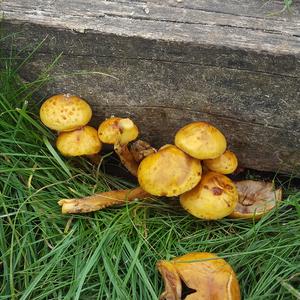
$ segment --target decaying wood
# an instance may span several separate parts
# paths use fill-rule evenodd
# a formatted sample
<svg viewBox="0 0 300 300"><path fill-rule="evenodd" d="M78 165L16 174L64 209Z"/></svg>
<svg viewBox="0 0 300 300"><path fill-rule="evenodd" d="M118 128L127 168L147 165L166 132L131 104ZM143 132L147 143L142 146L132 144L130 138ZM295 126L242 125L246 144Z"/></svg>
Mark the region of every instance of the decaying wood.
<svg viewBox="0 0 300 300"><path fill-rule="evenodd" d="M265 170L300 173L300 4L295 2L291 13L273 14L282 10L282 1L269 1L264 4L260 0L237 1L209 0L205 1L177 0L125 1L67 0L63 1L41 0L1 1L0 6L4 13L3 27L9 32L22 32L15 36L15 49L33 49L42 39L46 38L29 63L22 69L22 76L27 80L32 80L61 53L63 54L51 73L57 77L39 93L40 99L59 92L68 92L78 94L87 99L93 107L95 125L112 114L133 118L141 129L142 136L156 147L172 141L176 130L190 121L203 120L211 122L224 132L232 149L236 152L242 166ZM95 72L104 72L115 77L106 77Z"/></svg>

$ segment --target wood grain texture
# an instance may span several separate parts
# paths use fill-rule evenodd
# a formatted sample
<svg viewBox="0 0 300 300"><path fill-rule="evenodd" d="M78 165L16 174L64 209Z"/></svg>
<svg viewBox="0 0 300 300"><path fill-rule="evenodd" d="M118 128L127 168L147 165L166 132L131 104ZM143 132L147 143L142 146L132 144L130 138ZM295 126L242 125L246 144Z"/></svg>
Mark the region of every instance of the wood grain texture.
<svg viewBox="0 0 300 300"><path fill-rule="evenodd" d="M259 0L247 1L180 1L170 0L162 2L157 0L145 1L97 1L93 0L51 1L16 0L2 2L0 6L4 12L5 19L2 25L6 31L19 32L14 39L15 50L26 48L28 53L45 37L44 43L36 52L32 60L22 71L22 76L27 80L32 80L55 59L57 55L64 53L53 70L53 74L67 74L49 83L39 95L40 99L61 92L69 92L81 95L92 104L94 111L94 125L112 114L132 117L137 121L145 138L157 146L171 142L176 131L190 121L201 120L209 121L219 127L227 136L232 149L237 152L241 165L262 170L280 171L300 174L300 23L299 4L293 5L293 14L269 14L282 9L281 1L270 1L264 5ZM115 78L92 73L85 75L72 75L73 73L106 72Z"/></svg>

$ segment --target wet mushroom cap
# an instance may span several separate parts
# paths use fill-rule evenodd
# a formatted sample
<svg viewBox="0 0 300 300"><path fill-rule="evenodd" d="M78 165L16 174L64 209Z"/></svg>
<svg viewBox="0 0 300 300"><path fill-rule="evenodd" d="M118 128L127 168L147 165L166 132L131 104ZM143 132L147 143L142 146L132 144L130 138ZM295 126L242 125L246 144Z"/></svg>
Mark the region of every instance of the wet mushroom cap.
<svg viewBox="0 0 300 300"><path fill-rule="evenodd" d="M282 199L282 188L275 189L273 183L269 182L258 181L250 180L242 180L235 183L238 193L238 202L233 212L228 216L232 218L259 219L264 215L274 208Z"/></svg>
<svg viewBox="0 0 300 300"><path fill-rule="evenodd" d="M195 217L208 220L215 220L223 218L227 216L232 213L237 203L238 199L238 195L237 190L234 183L227 177L225 175L214 172L208 172L203 174L202 178L199 184L193 189L185 193L180 196L180 202L183 208Z"/></svg>
<svg viewBox="0 0 300 300"><path fill-rule="evenodd" d="M215 127L205 122L195 122L187 125L182 128L176 133L175 138L175 145L182 150L191 156L200 159L200 160L216 158L225 152L227 144L224 135Z"/></svg>
<svg viewBox="0 0 300 300"><path fill-rule="evenodd" d="M45 101L42 105L40 109L40 118L43 123L49 128L60 132L63 131L71 131L79 128L87 124L90 120L92 116L92 112L91 108L87 102L79 97L67 94L60 94L51 97Z"/></svg>
<svg viewBox="0 0 300 300"><path fill-rule="evenodd" d="M236 169L238 165L238 161L236 155L232 152L228 150L225 151L225 152L218 157L217 158L204 160L203 161L204 166L206 166L209 170L223 174L229 174L233 173Z"/></svg>
<svg viewBox="0 0 300 300"><path fill-rule="evenodd" d="M240 300L240 289L236 274L230 265L223 259L212 253L202 252L192 252L169 261L158 261L157 266L164 280L165 286L165 290L162 294L160 299L164 300L175 299L182 299L182 281L191 291L185 299L190 299L205 300L209 299L220 300Z"/></svg>
<svg viewBox="0 0 300 300"><path fill-rule="evenodd" d="M127 118L112 117L107 119L101 123L98 129L98 134L100 139L103 143L112 144L120 143L122 144L126 144L134 140L138 137L139 132L137 127L131 119Z"/></svg>
<svg viewBox="0 0 300 300"><path fill-rule="evenodd" d="M167 145L163 147L156 153L151 154L142 160L138 169L138 180L141 187L150 194L158 196L165 196L170 197L179 195L191 189L200 181L202 170L200 161L191 157L173 145Z"/></svg>
<svg viewBox="0 0 300 300"><path fill-rule="evenodd" d="M102 149L102 144L98 137L97 130L89 126L85 126L81 128L73 131L67 132L61 132L58 137L56 143L57 148L63 156L71 156L92 155L97 153Z"/></svg>

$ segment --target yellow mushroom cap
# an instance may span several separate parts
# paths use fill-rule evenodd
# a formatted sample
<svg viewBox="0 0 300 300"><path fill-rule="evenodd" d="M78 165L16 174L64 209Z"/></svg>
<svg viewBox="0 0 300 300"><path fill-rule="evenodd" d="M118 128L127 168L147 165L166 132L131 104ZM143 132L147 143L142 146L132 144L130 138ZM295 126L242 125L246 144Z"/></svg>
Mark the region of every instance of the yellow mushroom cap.
<svg viewBox="0 0 300 300"><path fill-rule="evenodd" d="M228 217L234 218L255 219L257 220L274 208L282 198L282 188L275 189L274 184L271 182L258 181L250 180L244 180L235 182L238 192L238 202L233 212Z"/></svg>
<svg viewBox="0 0 300 300"><path fill-rule="evenodd" d="M233 173L236 169L238 165L238 161L236 155L232 152L228 150L225 151L225 152L218 157L217 158L204 160L203 161L204 166L206 166L209 170L223 174L229 174Z"/></svg>
<svg viewBox="0 0 300 300"><path fill-rule="evenodd" d="M203 219L211 220L215 220L220 219L228 215L233 212L237 204L238 200L238 195L237 190L234 183L227 177L225 175L214 172L208 172L203 174L202 178L199 184L193 189L185 193L180 196L180 202L183 208L196 217Z"/></svg>
<svg viewBox="0 0 300 300"><path fill-rule="evenodd" d="M42 105L40 109L40 119L44 124L51 129L58 131L71 131L79 128L87 124L90 120L92 116L92 112L91 108L88 103L84 100L78 97L67 94L60 94L51 97L45 101Z"/></svg>
<svg viewBox="0 0 300 300"><path fill-rule="evenodd" d="M165 290L159 299L183 299L183 295L182 282L184 282L189 289L193 290L185 299L205 300L209 299L220 300L241 300L239 285L236 274L230 265L223 259L212 253L202 252L192 252L169 261L163 260L157 262L157 266L163 278L165 285Z"/></svg>
<svg viewBox="0 0 300 300"><path fill-rule="evenodd" d="M118 142L122 144L127 144L137 138L139 133L138 129L134 122L128 118L111 117L107 119L101 123L98 129L98 133L100 140L104 143L111 144L115 144Z"/></svg>
<svg viewBox="0 0 300 300"><path fill-rule="evenodd" d="M173 145L167 145L163 147L156 153L151 154L142 160L139 166L137 175L140 186L149 193L153 195L170 197L179 195L193 188L201 179L202 168L199 160L191 157Z"/></svg>
<svg viewBox="0 0 300 300"><path fill-rule="evenodd" d="M182 128L176 133L175 138L175 145L179 148L184 151L191 156L197 158L201 160L206 159L210 159L215 158L221 155L226 149L227 144L224 136L218 129L211 125L205 122L195 122L187 125Z"/></svg>
<svg viewBox="0 0 300 300"><path fill-rule="evenodd" d="M97 130L89 126L85 126L81 128L73 131L67 132L61 132L58 137L56 143L57 148L61 153L62 155L67 156L73 156L90 155L98 153L102 149L102 144L98 137Z"/></svg>

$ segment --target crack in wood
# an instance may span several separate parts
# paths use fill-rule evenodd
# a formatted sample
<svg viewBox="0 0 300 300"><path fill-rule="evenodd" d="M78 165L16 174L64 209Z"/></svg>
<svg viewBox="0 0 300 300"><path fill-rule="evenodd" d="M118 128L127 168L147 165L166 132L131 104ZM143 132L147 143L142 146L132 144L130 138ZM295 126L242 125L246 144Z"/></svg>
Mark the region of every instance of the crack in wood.
<svg viewBox="0 0 300 300"><path fill-rule="evenodd" d="M298 79L300 78L300 73L299 76L293 75L270 72L255 70L251 70L243 68L238 67L234 68L232 68L225 66L219 66L188 61L167 60L154 58L140 57L119 56L99 55L93 55L93 57L101 58L116 59L124 60L148 61L159 62L169 64L178 64L191 65L207 67L212 68L216 68L220 69L238 71L242 71L246 72L250 74L262 74L277 77L287 78ZM80 54L76 54L68 53L67 56L70 57L83 57L83 58L92 56L89 54L84 55ZM48 52L38 51L35 53L38 53L42 55L51 55L56 54L52 52ZM30 54L32 52L28 52L24 51L25 56ZM10 50L4 47L4 45L3 49L8 50Z"/></svg>
<svg viewBox="0 0 300 300"><path fill-rule="evenodd" d="M240 123L242 123L246 125L252 125L279 130L284 130L287 134L290 133L294 135L295 134L300 134L300 130L293 130L287 129L283 127L271 125L267 125L263 123L247 121L236 117L235 118L229 117L215 113L213 113L210 111L200 110L196 110L191 108L185 107L173 106L145 105L115 105L105 106L101 105L102 108L108 108L113 110L113 108L124 108L124 110L129 109L135 108L146 109L159 109L157 110L166 109L182 111L191 111L195 113L204 114L219 118L220 119L227 120L231 122Z"/></svg>
<svg viewBox="0 0 300 300"><path fill-rule="evenodd" d="M132 20L149 21L156 21L168 23L180 24L195 25L212 26L212 24L211 23L201 22L194 22L184 21L174 20L159 18L153 18L145 16L141 16L127 15L123 15L115 13L108 13L104 12L102 16L106 17L105 16L114 18L115 17ZM282 32L278 30L264 29L251 27L243 26L238 26L226 24L213 24L218 27L231 28L245 29L247 30L258 31L266 33L281 35L287 35L296 37L300 37L299 36L298 34L290 34Z"/></svg>

